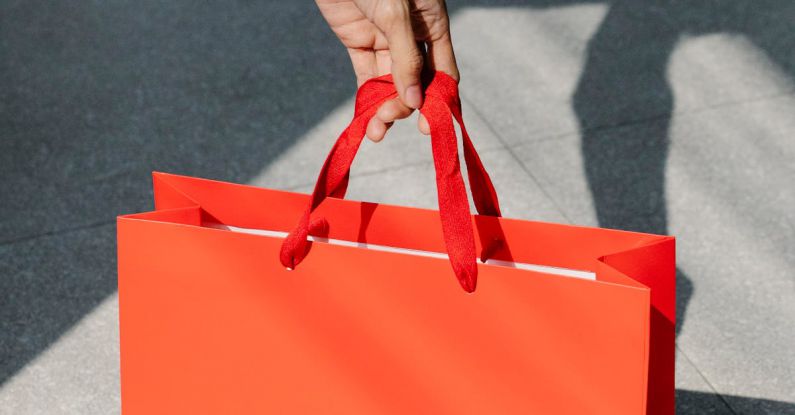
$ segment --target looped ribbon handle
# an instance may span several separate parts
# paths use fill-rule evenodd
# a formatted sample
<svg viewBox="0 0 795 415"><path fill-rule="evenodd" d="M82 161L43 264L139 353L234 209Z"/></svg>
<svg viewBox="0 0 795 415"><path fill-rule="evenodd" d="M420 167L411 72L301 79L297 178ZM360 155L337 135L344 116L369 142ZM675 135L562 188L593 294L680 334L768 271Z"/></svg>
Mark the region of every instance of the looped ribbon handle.
<svg viewBox="0 0 795 415"><path fill-rule="evenodd" d="M425 91L425 99L420 111L426 118L430 126L440 216L445 244L452 268L461 286L468 292L474 292L477 282L477 267L473 225L465 188L460 169L457 141L452 119L457 121L462 131L464 155L474 203L479 214L491 216L501 216L498 199L492 183L474 147L463 122L457 82L447 74L436 72L431 75ZM306 256L309 246L308 235L328 226L323 218L311 220L311 214L326 197L344 198L348 185L351 166L365 134L367 125L382 103L398 96L390 74L366 81L357 91L354 118L334 144L321 170L308 207L295 228L285 239L281 247L280 262L289 269L294 269ZM498 240L485 247L481 259L485 261L486 251L493 251L502 242Z"/></svg>

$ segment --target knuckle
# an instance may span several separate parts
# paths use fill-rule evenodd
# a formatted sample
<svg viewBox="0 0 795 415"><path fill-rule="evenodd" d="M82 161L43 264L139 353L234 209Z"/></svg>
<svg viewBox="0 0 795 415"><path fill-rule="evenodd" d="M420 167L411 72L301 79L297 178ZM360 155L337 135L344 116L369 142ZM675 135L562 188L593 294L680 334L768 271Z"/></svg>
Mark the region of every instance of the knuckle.
<svg viewBox="0 0 795 415"><path fill-rule="evenodd" d="M378 6L379 6L377 11L376 18L378 20L377 24L382 26L387 29L393 27L397 24L407 19L409 15L408 11L408 7L405 0L380 0Z"/></svg>
<svg viewBox="0 0 795 415"><path fill-rule="evenodd" d="M393 100L384 104L378 112L377 115L384 123L388 123L400 119L405 118L410 113L410 109L406 107L401 103L397 100Z"/></svg>
<svg viewBox="0 0 795 415"><path fill-rule="evenodd" d="M421 71L423 64L423 59L421 55L416 51L412 52L405 58L404 63L406 69L413 71Z"/></svg>

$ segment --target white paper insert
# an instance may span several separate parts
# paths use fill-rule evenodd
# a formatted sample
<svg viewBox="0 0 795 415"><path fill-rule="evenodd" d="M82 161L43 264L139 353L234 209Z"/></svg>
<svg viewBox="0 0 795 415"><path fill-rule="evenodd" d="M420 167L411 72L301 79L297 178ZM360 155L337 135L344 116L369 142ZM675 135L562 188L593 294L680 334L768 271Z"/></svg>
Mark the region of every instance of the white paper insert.
<svg viewBox="0 0 795 415"><path fill-rule="evenodd" d="M444 253L396 247L367 243L311 236L307 239L310 241L357 248L427 257L449 260L448 255ZM594 272L534 264L488 259L484 265L514 268L531 271L576 278L592 280L597 280ZM284 239L289 233L280 231L245 228L216 223L204 223L202 226L234 232L258 235Z"/></svg>

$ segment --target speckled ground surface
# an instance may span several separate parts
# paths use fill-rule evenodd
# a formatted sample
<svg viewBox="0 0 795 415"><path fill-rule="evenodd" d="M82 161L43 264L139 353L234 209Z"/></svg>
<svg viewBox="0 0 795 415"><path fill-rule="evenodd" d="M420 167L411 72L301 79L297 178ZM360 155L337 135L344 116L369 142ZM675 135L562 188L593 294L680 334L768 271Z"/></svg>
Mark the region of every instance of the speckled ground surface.
<svg viewBox="0 0 795 415"><path fill-rule="evenodd" d="M795 161L795 4L791 0L674 2L635 0L601 2L540 0L518 1L450 0L453 34L463 78L461 87L467 124L502 197L506 216L672 234L678 236L678 293L677 406L679 414L795 414ZM111 414L119 412L118 338L115 261L115 215L151 209L150 171L157 170L301 191L309 190L328 148L350 116L355 85L346 54L310 2L228 1L197 2L114 1L106 2L0 1L0 414ZM366 143L354 168L350 198L429 207L436 205L428 140L415 132L411 122L397 125L383 144Z"/></svg>

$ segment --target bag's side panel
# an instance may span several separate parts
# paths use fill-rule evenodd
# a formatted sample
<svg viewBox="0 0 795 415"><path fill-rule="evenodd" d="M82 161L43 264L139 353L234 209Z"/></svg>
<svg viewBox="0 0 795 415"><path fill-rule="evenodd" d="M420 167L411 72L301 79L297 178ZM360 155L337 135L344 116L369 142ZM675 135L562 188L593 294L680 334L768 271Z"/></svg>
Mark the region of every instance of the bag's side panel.
<svg viewBox="0 0 795 415"><path fill-rule="evenodd" d="M675 410L674 396L675 392L675 322L676 318L675 267L675 239L670 236L650 245L603 257L605 263L630 276L651 289L650 339L649 360L648 415L672 415Z"/></svg>
<svg viewBox="0 0 795 415"><path fill-rule="evenodd" d="M595 271L597 259L607 253L620 251L643 246L662 237L655 235L588 227L502 218L474 216L478 236L481 241L496 237L506 242L503 248L494 254L494 259L511 260L569 268Z"/></svg>
<svg viewBox="0 0 795 415"><path fill-rule="evenodd" d="M132 219L153 221L174 223L195 226L201 226L202 222L202 209L198 206L183 207L146 212L121 216L120 219Z"/></svg>
<svg viewBox="0 0 795 415"><path fill-rule="evenodd" d="M155 172L153 176L155 187L154 192L157 206L172 207L182 204L191 203L202 207L204 215L226 224L250 228L256 228L283 231L287 231L294 227L309 202L309 196L304 194L260 188L205 179ZM278 209L279 214L273 214L274 209ZM348 204L353 202L341 201Z"/></svg>
<svg viewBox="0 0 795 415"><path fill-rule="evenodd" d="M648 290L504 268L481 267L479 290L469 296L455 282L447 261L315 243L309 256L294 272L285 271L276 258L282 240L182 225L121 218L119 222L119 292L122 368L122 406L124 415L250 413L307 414L541 414L638 415L644 413L644 384L649 296Z"/></svg>
<svg viewBox="0 0 795 415"><path fill-rule="evenodd" d="M172 186L167 180L167 174L159 173L156 172L152 174L153 184L153 191L155 210L165 210L200 205L197 201L188 196L177 188Z"/></svg>

